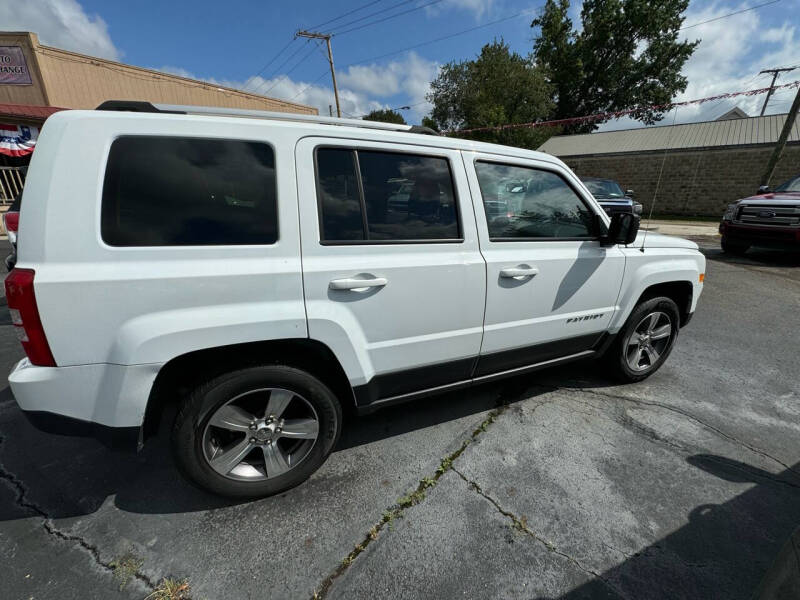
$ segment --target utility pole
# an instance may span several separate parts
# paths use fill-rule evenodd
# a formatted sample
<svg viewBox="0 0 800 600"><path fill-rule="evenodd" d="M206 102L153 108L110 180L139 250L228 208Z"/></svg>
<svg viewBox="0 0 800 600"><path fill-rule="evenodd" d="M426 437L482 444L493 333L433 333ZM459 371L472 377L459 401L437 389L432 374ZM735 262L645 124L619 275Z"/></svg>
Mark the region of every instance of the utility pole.
<svg viewBox="0 0 800 600"><path fill-rule="evenodd" d="M296 37L303 37L313 39L324 39L327 44L328 58L330 66L337 110L337 116L341 118L341 112L337 85L331 45L331 34L324 34L316 32L310 32L305 30L301 30L296 33Z"/></svg>
<svg viewBox="0 0 800 600"><path fill-rule="evenodd" d="M798 91L792 104L775 148L771 156L769 161L761 183L762 186L768 185L778 161L780 158L788 137L797 117L800 106L800 87L798 87Z"/></svg>
<svg viewBox="0 0 800 600"><path fill-rule="evenodd" d="M782 72L787 72L793 70L798 67L793 67L787 68L766 69L759 72L759 76L761 74L772 73L773 75L772 81L768 92L762 107L760 114L760 116L763 116L767 106L769 100L773 92L778 75Z"/></svg>

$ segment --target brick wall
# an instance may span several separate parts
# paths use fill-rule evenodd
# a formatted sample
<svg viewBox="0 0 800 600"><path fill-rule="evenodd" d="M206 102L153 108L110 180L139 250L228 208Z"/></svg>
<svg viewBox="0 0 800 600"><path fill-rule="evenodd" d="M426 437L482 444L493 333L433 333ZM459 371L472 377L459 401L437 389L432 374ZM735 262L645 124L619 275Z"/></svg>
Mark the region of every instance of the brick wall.
<svg viewBox="0 0 800 600"><path fill-rule="evenodd" d="M663 152L654 152L562 158L578 175L600 177L617 180L624 189L634 189L636 200L644 204L644 214L648 213L655 194L659 173L663 161L663 173L657 195L654 212L662 214L720 216L729 203L756 193L762 175L773 148L769 146L741 147L668 152L665 161ZM800 173L800 144L790 144L785 147L770 184L775 186Z"/></svg>

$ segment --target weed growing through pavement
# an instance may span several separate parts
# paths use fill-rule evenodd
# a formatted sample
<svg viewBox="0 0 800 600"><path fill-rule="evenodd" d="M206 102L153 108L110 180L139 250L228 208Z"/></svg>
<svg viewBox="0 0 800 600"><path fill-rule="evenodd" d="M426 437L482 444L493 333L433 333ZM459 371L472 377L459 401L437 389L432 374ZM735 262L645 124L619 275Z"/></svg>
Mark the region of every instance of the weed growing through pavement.
<svg viewBox="0 0 800 600"><path fill-rule="evenodd" d="M111 562L110 566L113 570L113 576L119 583L119 589L122 590L137 573L144 561L129 551L119 558Z"/></svg>
<svg viewBox="0 0 800 600"><path fill-rule="evenodd" d="M189 595L190 589L190 585L186 579L181 580L164 578L158 586L145 600L191 600Z"/></svg>

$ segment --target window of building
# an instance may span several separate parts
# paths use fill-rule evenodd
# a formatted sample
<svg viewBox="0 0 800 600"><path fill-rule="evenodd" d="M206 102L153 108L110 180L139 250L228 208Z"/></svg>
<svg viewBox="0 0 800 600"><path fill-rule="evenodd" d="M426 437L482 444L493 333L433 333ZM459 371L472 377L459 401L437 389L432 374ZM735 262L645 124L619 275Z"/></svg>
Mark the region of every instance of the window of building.
<svg viewBox="0 0 800 600"><path fill-rule="evenodd" d="M321 215L322 241L329 242L366 241L372 242L460 240L460 235L456 199L449 162L446 158L394 152L322 148L317 151L317 173Z"/></svg>
<svg viewBox="0 0 800 600"><path fill-rule="evenodd" d="M101 217L101 236L108 245L117 246L265 245L275 243L278 237L277 220L277 192L273 149L265 143L213 139L145 136L125 136L113 141L110 151L103 190Z"/></svg>
<svg viewBox="0 0 800 600"><path fill-rule="evenodd" d="M490 239L500 241L508 239L575 239L594 238L593 213L568 183L559 174L541 169L478 161L475 165L487 220Z"/></svg>

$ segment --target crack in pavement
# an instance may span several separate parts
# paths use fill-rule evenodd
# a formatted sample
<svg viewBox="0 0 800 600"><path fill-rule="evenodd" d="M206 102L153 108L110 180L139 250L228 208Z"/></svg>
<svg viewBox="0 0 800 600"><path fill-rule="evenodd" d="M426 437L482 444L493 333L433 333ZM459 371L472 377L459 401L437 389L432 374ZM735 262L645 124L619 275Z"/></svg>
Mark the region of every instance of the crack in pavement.
<svg viewBox="0 0 800 600"><path fill-rule="evenodd" d="M458 459L468 446L472 443L482 434L503 414L509 409L509 403L504 393L498 399L498 404L461 444L456 450L442 459L432 478L428 476L422 478L413 492L399 499L396 503L385 510L381 519L369 531L365 537L322 582L318 588L312 594L312 600L322 600L330 590L335 580L345 573L353 562L382 531L396 518L403 517L407 509L418 504L424 500L426 495L425 490L436 486L443 475L450 470L454 470L453 462ZM550 403L545 401L540 404Z"/></svg>
<svg viewBox="0 0 800 600"><path fill-rule="evenodd" d="M518 517L510 511L503 508L498 501L484 491L478 483L469 479L456 468L452 466L451 470L459 476L468 486L471 489L495 507L498 512L512 521L514 528L530 536L546 548L550 552L566 559L584 573L591 575L600 581L614 594L620 598L624 599L627 597L619 590L605 577L593 569L585 566L576 558L562 551L552 542L540 536L528 526L526 517Z"/></svg>
<svg viewBox="0 0 800 600"><path fill-rule="evenodd" d="M80 536L67 533L59 529L54 525L53 518L42 508L27 498L28 491L23 481L10 471L0 462L0 479L5 480L16 493L15 502L17 506L32 512L42 518L42 527L50 535L62 541L75 543L82 549L87 552L96 564L113 575L115 570L111 563L102 560L98 548ZM156 584L137 570L132 576L144 584L153 592L156 588ZM5 438L0 435L0 447L5 442Z"/></svg>
<svg viewBox="0 0 800 600"><path fill-rule="evenodd" d="M721 430L717 427L682 409L659 402L651 401L583 388L540 386L539 387L553 391L562 391L577 394L585 393L646 406L657 407L683 416L695 422L718 435L778 464L790 473L800 477L800 473L791 466L761 449ZM795 487L799 487L795 484L779 479L774 480Z"/></svg>

